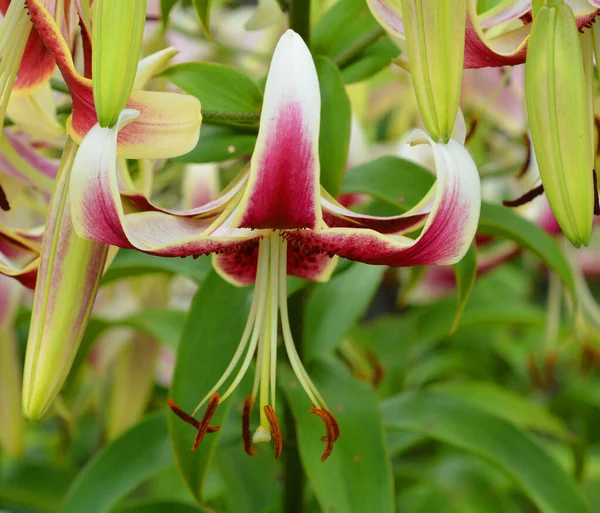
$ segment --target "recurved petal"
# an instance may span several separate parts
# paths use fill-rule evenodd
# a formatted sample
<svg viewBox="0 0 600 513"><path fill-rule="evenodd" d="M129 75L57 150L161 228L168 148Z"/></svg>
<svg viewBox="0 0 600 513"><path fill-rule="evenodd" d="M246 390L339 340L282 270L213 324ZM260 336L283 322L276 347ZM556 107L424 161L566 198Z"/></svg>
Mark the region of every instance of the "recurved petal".
<svg viewBox="0 0 600 513"><path fill-rule="evenodd" d="M64 151L56 187L50 204L42 246L39 274L36 286L24 368L23 399L23 411L26 416L33 419L41 417L50 406L66 379L84 333L101 278L109 246L77 237L71 221L68 184L75 146L72 141L68 141Z"/></svg>
<svg viewBox="0 0 600 513"><path fill-rule="evenodd" d="M527 51L527 45L531 28L531 0L505 0L481 16L477 16L477 0L469 0L465 41L465 53L464 64L465 68L478 68L492 66L511 66L524 63ZM576 15L578 28L588 26L594 19L598 12L597 0L568 0ZM496 27L508 22L514 22L520 18L522 22L521 26L508 24L508 28L500 34L489 37L484 31L489 28Z"/></svg>
<svg viewBox="0 0 600 513"><path fill-rule="evenodd" d="M415 240L399 235L385 235L371 229L333 228L317 231L298 230L287 233L291 244L300 244L310 249L370 264L397 266L430 265L447 265L455 263L463 257L475 235L480 209L480 181L476 166L465 148L451 138L448 144L439 144L429 140L434 152L437 174L435 202L419 237ZM415 130L414 138L421 140L426 139L426 134Z"/></svg>
<svg viewBox="0 0 600 513"><path fill-rule="evenodd" d="M33 289L35 286L39 263L40 246L38 242L31 241L10 230L0 226L0 274L13 278L20 282L25 286Z"/></svg>
<svg viewBox="0 0 600 513"><path fill-rule="evenodd" d="M300 228L317 228L321 213L319 201L319 160L318 145L320 114L320 98L318 78L310 52L300 36L289 29L281 38L274 53L266 85L259 132L254 153L252 157L249 181L244 194L239 214L234 223L241 227L281 229Z"/></svg>
<svg viewBox="0 0 600 513"><path fill-rule="evenodd" d="M230 222L235 205L239 199L240 193L233 193L228 201L220 201L212 216L193 218L157 210L125 214L119 192L116 161L118 131L127 122L131 123L136 112L125 110L116 125L112 129L94 126L82 142L73 167L70 187L72 216L74 229L82 237L125 248L132 248L161 256L196 256L225 249L260 235L260 233L232 228Z"/></svg>

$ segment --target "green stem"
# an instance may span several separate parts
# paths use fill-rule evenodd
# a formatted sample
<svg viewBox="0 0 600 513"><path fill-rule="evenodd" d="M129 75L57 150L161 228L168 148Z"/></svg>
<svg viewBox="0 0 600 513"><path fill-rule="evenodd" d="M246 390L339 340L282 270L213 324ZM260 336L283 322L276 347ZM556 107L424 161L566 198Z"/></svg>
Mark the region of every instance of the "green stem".
<svg viewBox="0 0 600 513"><path fill-rule="evenodd" d="M260 118L260 112L225 112L202 109L202 116L205 123L216 125L231 126L248 129L254 131L259 126Z"/></svg>
<svg viewBox="0 0 600 513"><path fill-rule="evenodd" d="M311 9L310 0L291 0L289 10L289 24L290 28L299 34L307 45L310 46L310 11Z"/></svg>
<svg viewBox="0 0 600 513"><path fill-rule="evenodd" d="M291 410L291 406L285 401L284 419L286 430L286 438L284 447L284 479L283 502L283 513L302 513L304 509L304 498L305 478L298 449L298 443L296 423ZM301 343L302 339L303 314L305 303L305 291L301 290L291 296L288 300L290 319L290 327L300 355L302 351Z"/></svg>
<svg viewBox="0 0 600 513"><path fill-rule="evenodd" d="M348 64L368 47L382 37L385 33L382 27L378 26L371 30L353 44L348 47L336 56L333 60L336 65L341 69Z"/></svg>

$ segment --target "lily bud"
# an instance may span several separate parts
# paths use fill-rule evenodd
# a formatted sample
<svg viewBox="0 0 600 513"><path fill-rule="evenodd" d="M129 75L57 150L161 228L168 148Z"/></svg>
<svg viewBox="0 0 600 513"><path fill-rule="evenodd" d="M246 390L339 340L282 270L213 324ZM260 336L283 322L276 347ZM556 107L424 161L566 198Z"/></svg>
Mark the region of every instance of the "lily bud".
<svg viewBox="0 0 600 513"><path fill-rule="evenodd" d="M36 285L30 329L25 360L22 405L24 414L31 419L37 419L45 413L58 393L67 377L85 330L106 261L108 246L103 244L80 238L75 232L72 225L69 198L69 179L72 167L78 165L75 156L77 146L68 139L61 161L55 189L50 203L42 245L40 266Z"/></svg>
<svg viewBox="0 0 600 513"><path fill-rule="evenodd" d="M416 98L424 124L433 139L448 142L454 125L459 105L462 80L465 38L466 10L466 0L402 0L401 2L408 57Z"/></svg>
<svg viewBox="0 0 600 513"><path fill-rule="evenodd" d="M552 0L548 5L541 7L535 16L527 53L526 68L526 101L532 140L543 186L553 212L563 232L574 246L587 245L591 234L594 205L593 179L594 153L590 98L584 60L575 18L571 8L556 0Z"/></svg>
<svg viewBox="0 0 600 513"><path fill-rule="evenodd" d="M103 127L112 127L129 100L133 87L140 55L145 24L146 8L146 0L95 0L94 5L94 21L92 37L94 50L92 56L93 93L99 124Z"/></svg>

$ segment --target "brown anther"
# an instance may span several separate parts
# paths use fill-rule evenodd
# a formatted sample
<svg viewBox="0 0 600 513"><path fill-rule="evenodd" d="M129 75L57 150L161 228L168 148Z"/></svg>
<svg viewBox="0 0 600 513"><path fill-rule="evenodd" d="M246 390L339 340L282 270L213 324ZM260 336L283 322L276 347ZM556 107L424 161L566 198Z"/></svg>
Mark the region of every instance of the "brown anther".
<svg viewBox="0 0 600 513"><path fill-rule="evenodd" d="M279 423L274 410L272 406L267 405L263 408L268 421L270 426L271 435L273 439L274 447L274 455L277 460L280 456L283 448L283 442L281 433Z"/></svg>
<svg viewBox="0 0 600 513"><path fill-rule="evenodd" d="M326 443L326 446L320 460L324 462L331 454L335 441L339 438L340 434L339 424L333 415L327 410L314 407L309 410L309 413L312 413L318 416L322 421L325 427L326 435L320 439Z"/></svg>
<svg viewBox="0 0 600 513"><path fill-rule="evenodd" d="M529 168L531 162L532 156L532 148L530 139L527 133L523 134L523 138L525 145L526 153L524 161L516 175L518 179L522 178L525 174Z"/></svg>
<svg viewBox="0 0 600 513"><path fill-rule="evenodd" d="M168 398L167 401L168 405L172 412L180 418L185 422L191 425L196 429L199 429L201 425L201 422L181 409L172 399ZM212 433L216 432L220 430L220 426L210 426L209 424L207 431L208 433Z"/></svg>
<svg viewBox="0 0 600 513"><path fill-rule="evenodd" d="M0 186L0 209L1 209L5 211L9 211L10 209L10 205L9 203L5 192L1 185Z"/></svg>
<svg viewBox="0 0 600 513"><path fill-rule="evenodd" d="M594 168L593 173L593 178L594 200L594 215L600 215L600 203L598 189L598 180L596 171Z"/></svg>
<svg viewBox="0 0 600 513"><path fill-rule="evenodd" d="M211 397L209 401L204 415L201 421L199 428L192 446L192 451L194 451L198 448L207 432L209 431L209 425L210 421L215 413L219 403L219 397L218 393L214 393Z"/></svg>
<svg viewBox="0 0 600 513"><path fill-rule="evenodd" d="M250 427L250 418L253 406L254 401L253 397L249 396L244 399L242 418L242 436L243 446L244 450L248 455L253 456L256 454L253 448L252 439L252 433Z"/></svg>
<svg viewBox="0 0 600 513"><path fill-rule="evenodd" d="M539 185L520 197L514 200L503 201L503 205L509 207L517 207L525 204L531 201L536 197L544 193L543 183Z"/></svg>

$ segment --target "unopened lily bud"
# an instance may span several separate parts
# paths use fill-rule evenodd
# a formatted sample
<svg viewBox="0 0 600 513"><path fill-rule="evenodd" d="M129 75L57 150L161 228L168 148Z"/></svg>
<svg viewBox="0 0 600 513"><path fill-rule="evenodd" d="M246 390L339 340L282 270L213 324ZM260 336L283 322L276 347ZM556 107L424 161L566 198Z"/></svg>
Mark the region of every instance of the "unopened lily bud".
<svg viewBox="0 0 600 513"><path fill-rule="evenodd" d="M402 0L401 4L408 57L415 93L422 119L431 137L435 140L449 141L459 107L462 79L465 37L466 11L466 0Z"/></svg>
<svg viewBox="0 0 600 513"><path fill-rule="evenodd" d="M132 91L141 50L146 14L146 0L95 0L94 9L92 71L94 100L100 126L111 127L116 123L119 115L129 100Z"/></svg>
<svg viewBox="0 0 600 513"><path fill-rule="evenodd" d="M553 212L563 232L574 246L587 245L591 234L594 205L593 178L594 156L593 131L590 100L580 39L573 11L561 1L552 0L545 6L541 7L535 16L527 53L526 70L526 101L532 140L544 189Z"/></svg>
<svg viewBox="0 0 600 513"><path fill-rule="evenodd" d="M25 415L33 420L41 417L47 410L65 382L81 341L95 298L107 257L108 246L103 244L81 238L76 234L72 224L69 201L69 179L74 162L77 146L68 139L59 168L56 186L50 203L42 246L41 261L37 279L24 370L22 407Z"/></svg>

